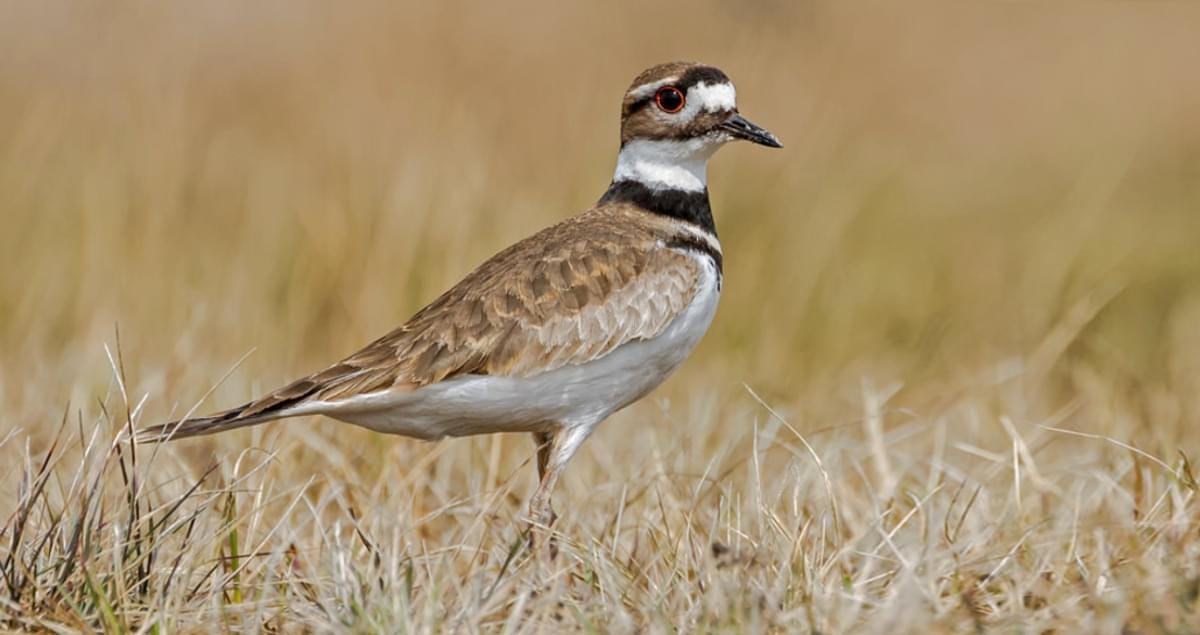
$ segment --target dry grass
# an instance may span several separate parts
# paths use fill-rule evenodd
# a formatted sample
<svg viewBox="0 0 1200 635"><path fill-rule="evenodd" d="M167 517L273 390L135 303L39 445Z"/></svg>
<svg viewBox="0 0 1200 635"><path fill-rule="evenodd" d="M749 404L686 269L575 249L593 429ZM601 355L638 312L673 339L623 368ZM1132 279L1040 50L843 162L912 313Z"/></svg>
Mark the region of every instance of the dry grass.
<svg viewBox="0 0 1200 635"><path fill-rule="evenodd" d="M479 630L933 632L1200 632L1200 518L1194 469L1200 420L1200 93L1195 5L858 5L717 2L657 7L367 2L344 8L307 1L249 4L211 3L0 3L0 628L66 631L402 631ZM714 161L711 187L727 258L726 292L713 330L676 379L603 425L572 465L558 491L560 557L549 563L523 551L514 522L532 485L531 441L503 436L423 444L307 419L167 446L132 448L115 440L123 429L235 403L349 352L400 321L497 248L594 201L611 171L620 90L643 65L682 56L719 64L738 81L743 112L780 135L787 149L727 148Z"/></svg>

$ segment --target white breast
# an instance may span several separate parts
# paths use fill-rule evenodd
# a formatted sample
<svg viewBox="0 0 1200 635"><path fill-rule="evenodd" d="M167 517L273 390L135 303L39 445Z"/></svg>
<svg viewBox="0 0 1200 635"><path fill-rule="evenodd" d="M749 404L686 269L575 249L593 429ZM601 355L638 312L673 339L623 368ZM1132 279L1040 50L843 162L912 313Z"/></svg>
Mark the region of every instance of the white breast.
<svg viewBox="0 0 1200 635"><path fill-rule="evenodd" d="M494 432L539 430L556 423L571 426L592 426L656 388L685 360L711 324L719 299L721 274L709 257L690 253L702 266L697 291L691 303L655 339L625 343L603 357L581 365L571 365L528 377L469 375L457 377L407 392L383 391L337 403L312 404L306 411L318 412L379 431L427 439Z"/></svg>

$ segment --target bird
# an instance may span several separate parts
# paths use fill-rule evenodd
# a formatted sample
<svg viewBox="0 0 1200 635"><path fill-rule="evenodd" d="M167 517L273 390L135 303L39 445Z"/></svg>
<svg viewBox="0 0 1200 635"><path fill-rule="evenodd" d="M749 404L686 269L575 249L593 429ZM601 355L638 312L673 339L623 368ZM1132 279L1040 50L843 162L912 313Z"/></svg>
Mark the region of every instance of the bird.
<svg viewBox="0 0 1200 635"><path fill-rule="evenodd" d="M678 368L702 338L714 318L723 282L723 257L707 190L707 163L717 149L738 139L772 148L783 147L776 136L740 115L731 78L716 67L687 61L654 65L637 75L622 98L619 149L612 182L594 206L515 243L492 256L399 327L338 362L240 406L206 416L178 420L140 429L137 442L155 442L212 434L284 418L318 414L380 432L427 440L506 432L531 433L535 443L538 483L528 502L526 522L548 528L557 518L551 503L552 492L567 463L604 419L648 394Z"/></svg>

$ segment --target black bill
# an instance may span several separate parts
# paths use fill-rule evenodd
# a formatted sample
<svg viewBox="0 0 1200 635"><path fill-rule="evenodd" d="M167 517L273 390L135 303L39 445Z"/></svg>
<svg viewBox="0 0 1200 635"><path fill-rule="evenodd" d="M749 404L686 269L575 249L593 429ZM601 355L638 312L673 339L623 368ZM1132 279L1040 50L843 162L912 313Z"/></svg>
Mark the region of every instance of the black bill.
<svg viewBox="0 0 1200 635"><path fill-rule="evenodd" d="M739 114L735 114L721 124L720 128L737 138L747 140L757 144L775 148L783 148L779 140L770 132L746 119Z"/></svg>

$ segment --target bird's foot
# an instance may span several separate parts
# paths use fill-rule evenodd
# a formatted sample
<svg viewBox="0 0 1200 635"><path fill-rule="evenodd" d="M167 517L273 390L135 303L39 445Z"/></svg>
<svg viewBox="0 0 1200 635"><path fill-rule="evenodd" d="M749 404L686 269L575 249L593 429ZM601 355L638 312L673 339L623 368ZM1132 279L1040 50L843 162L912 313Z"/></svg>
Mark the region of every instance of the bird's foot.
<svg viewBox="0 0 1200 635"><path fill-rule="evenodd" d="M530 551L536 554L545 553L551 561L557 556L558 550L557 539L553 527L558 515L550 509L548 512L531 514L525 519L523 533L526 538Z"/></svg>

